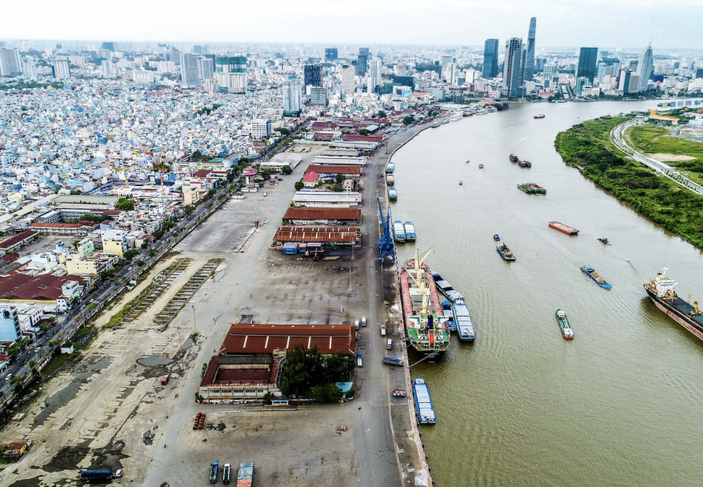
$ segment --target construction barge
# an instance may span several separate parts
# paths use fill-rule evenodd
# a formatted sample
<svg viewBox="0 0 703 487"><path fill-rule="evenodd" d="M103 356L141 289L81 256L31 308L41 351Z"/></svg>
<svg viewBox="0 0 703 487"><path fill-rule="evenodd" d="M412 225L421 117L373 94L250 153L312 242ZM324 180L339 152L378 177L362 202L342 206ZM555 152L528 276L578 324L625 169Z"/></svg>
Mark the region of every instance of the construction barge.
<svg viewBox="0 0 703 487"><path fill-rule="evenodd" d="M517 185L517 188L524 192L528 194L541 194L546 195L546 189L532 182L522 183Z"/></svg>
<svg viewBox="0 0 703 487"><path fill-rule="evenodd" d="M559 222L555 221L552 221L548 223L550 227L560 231L569 235L577 235L579 232L579 230Z"/></svg>

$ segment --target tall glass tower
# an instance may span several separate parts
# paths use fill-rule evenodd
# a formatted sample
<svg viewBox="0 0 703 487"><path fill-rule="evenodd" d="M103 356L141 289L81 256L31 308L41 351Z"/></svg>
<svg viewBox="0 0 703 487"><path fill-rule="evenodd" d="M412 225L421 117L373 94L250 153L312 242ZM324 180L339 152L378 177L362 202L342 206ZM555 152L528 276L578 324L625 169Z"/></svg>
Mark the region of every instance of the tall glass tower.
<svg viewBox="0 0 703 487"><path fill-rule="evenodd" d="M487 39L485 42L484 53L483 70L482 77L485 79L491 79L498 75L498 47L499 39Z"/></svg>
<svg viewBox="0 0 703 487"><path fill-rule="evenodd" d="M522 54L523 50L521 38L511 38L506 41L506 47L503 78L504 89L507 93L507 96L512 98L522 96L522 92L521 88L522 82L521 76L522 72L521 68L522 64Z"/></svg>
<svg viewBox="0 0 703 487"><path fill-rule="evenodd" d="M523 78L525 81L529 81L533 80L534 68L535 45L536 23L536 17L532 17L530 21L529 31L528 35Z"/></svg>
<svg viewBox="0 0 703 487"><path fill-rule="evenodd" d="M643 53L640 63L638 67L638 73L640 77L640 81L639 91L646 91L647 89L648 82L651 77L653 73L653 57L651 45L651 41Z"/></svg>
<svg viewBox="0 0 703 487"><path fill-rule="evenodd" d="M580 50L579 62L578 64L577 77L584 77L588 79L590 83L592 83L596 74L596 64L598 52L598 47L582 47Z"/></svg>

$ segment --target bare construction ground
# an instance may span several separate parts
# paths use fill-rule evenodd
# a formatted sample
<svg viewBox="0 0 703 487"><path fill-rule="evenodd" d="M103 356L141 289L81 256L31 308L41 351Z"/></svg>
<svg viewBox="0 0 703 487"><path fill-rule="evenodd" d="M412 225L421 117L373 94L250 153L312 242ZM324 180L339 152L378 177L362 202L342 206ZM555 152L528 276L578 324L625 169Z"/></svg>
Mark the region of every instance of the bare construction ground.
<svg viewBox="0 0 703 487"><path fill-rule="evenodd" d="M364 195L366 224L360 253L341 252L339 261L302 260L270 250L271 240L294 192L293 186L315 154L307 152L304 162L279 185L267 187L268 197L261 192L230 201L177 247L179 257L193 260L143 314L110 330L101 331L85 353L86 359L77 368L60 374L42 387L22 422L9 424L1 434L5 440L32 438L37 445L17 463L0 472L0 486L80 485L79 470L91 467L124 468L124 478L114 480L112 485L185 486L208 485L209 462L255 462L254 486L283 485L387 486L411 483L415 468L410 450L411 425L406 416L391 411L407 411L407 400L390 399L390 390L405 385L404 369L381 366L381 357L390 353L400 356L401 331L391 327L396 349L388 352L378 326L384 319L382 303L385 285L379 278L379 261L374 259L377 242L370 234L375 224L375 186ZM199 405L193 400L201 378L201 368L220 347L230 324L239 320L242 314L253 315L256 322L289 323L338 323L368 317L369 326L362 331L358 346L365 360L354 382L359 396L346 405L318 406L283 411L230 405ZM192 276L213 258L223 259L212 276L204 282L165 329L153 320ZM214 429L192 430L193 418L201 410ZM112 315L150 283L148 278L111 310ZM152 276L168 267L173 261L174 257L154 267ZM171 371L171 382L163 388L158 378ZM401 444L395 442L392 427L400 428ZM110 320L109 312L99 319L99 327ZM254 219L265 222L254 231ZM343 424L347 432L336 431Z"/></svg>

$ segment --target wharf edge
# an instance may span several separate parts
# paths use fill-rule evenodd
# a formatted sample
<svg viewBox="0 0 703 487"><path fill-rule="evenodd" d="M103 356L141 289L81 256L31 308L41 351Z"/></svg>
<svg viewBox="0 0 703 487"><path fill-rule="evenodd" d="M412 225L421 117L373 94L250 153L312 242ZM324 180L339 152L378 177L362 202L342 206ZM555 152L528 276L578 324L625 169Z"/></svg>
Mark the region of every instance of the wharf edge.
<svg viewBox="0 0 703 487"><path fill-rule="evenodd" d="M433 482L422 442L420 435L419 428L415 411L414 400L410 391L412 391L412 379L410 371L407 350L407 346L401 347L404 369L408 404L409 416L411 421L413 438L416 445L420 464L424 475L428 483L428 487L433 487ZM399 275L397 262L398 260L397 256L391 268L394 274L394 281L396 284L393 303L388 302L388 308L398 307L398 309L402 309L402 305L400 297L400 288L398 279ZM390 153L385 163L384 167L390 162L395 153L420 134L431 127L431 123L426 123L425 126L421 127L409 138L400 144ZM386 206L390 204L387 192L384 192L384 202ZM398 457L398 467L403 479L402 465ZM405 326L401 319L401 331L405 336ZM384 314L389 315L388 309L386 309ZM397 455L397 446L396 448L396 457Z"/></svg>

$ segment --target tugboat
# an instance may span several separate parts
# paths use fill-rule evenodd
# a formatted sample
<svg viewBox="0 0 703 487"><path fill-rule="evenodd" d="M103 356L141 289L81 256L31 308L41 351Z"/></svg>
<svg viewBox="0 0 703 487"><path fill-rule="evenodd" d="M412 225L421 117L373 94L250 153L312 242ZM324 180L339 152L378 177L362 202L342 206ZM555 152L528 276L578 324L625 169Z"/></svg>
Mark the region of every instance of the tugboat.
<svg viewBox="0 0 703 487"><path fill-rule="evenodd" d="M595 282L601 287L605 289L611 289L612 285L596 273L594 269L588 265L585 265L580 268L586 274Z"/></svg>
<svg viewBox="0 0 703 487"><path fill-rule="evenodd" d="M461 179L459 182L460 187L462 184L463 186L463 182Z"/></svg>
<svg viewBox="0 0 703 487"><path fill-rule="evenodd" d="M470 161L471 160L467 160L466 163L468 164Z"/></svg>
<svg viewBox="0 0 703 487"><path fill-rule="evenodd" d="M541 119L545 118L545 114L539 114L532 117L535 119Z"/></svg>
<svg viewBox="0 0 703 487"><path fill-rule="evenodd" d="M606 245L611 245L611 241L610 243L607 237L601 237L596 239Z"/></svg>
<svg viewBox="0 0 703 487"><path fill-rule="evenodd" d="M518 166L525 168L530 168L531 166L531 162L527 160L521 160L517 162Z"/></svg>
<svg viewBox="0 0 703 487"><path fill-rule="evenodd" d="M512 154L509 155L509 160L512 162L518 162L519 160L519 159L516 155Z"/></svg>
<svg viewBox="0 0 703 487"><path fill-rule="evenodd" d="M514 261L517 259L516 258L512 253L505 243L504 243L499 246L496 247L497 251L505 261Z"/></svg>
<svg viewBox="0 0 703 487"><path fill-rule="evenodd" d="M483 169L484 167L484 165L483 164L479 164L479 169Z"/></svg>
<svg viewBox="0 0 703 487"><path fill-rule="evenodd" d="M564 311L559 308L556 312L556 318L560 327L562 335L566 339L573 339L574 335Z"/></svg>
<svg viewBox="0 0 703 487"><path fill-rule="evenodd" d="M500 241L500 237L499 234L494 234L493 238L494 238L495 241Z"/></svg>

